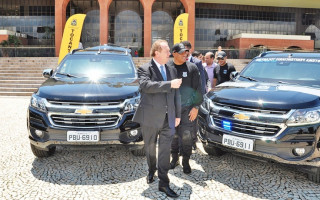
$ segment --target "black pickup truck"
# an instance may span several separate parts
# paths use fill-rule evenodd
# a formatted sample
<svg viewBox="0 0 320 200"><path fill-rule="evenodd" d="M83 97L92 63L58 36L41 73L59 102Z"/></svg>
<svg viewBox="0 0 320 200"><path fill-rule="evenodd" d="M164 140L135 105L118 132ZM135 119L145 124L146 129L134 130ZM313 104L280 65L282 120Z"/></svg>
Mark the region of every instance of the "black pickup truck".
<svg viewBox="0 0 320 200"><path fill-rule="evenodd" d="M43 75L47 79L32 96L28 110L27 123L32 152L36 157L46 157L52 155L55 151L57 145L94 145L107 144L116 141L124 144L133 143L138 143L142 141L142 136L139 124L133 122L132 118L140 100L139 87L137 80L137 76L136 69L128 49L113 46L103 45L102 46L94 47L83 50L74 50L63 59L54 72L52 69L44 70ZM133 148L132 152L136 155L144 155L143 148Z"/></svg>
<svg viewBox="0 0 320 200"><path fill-rule="evenodd" d="M320 182L320 109L320 53L315 53L266 52L255 58L239 73L233 73L232 81L221 84L204 96L204 101L199 110L199 134L205 150L210 155L218 156L227 151L245 156L254 157L259 159L263 158L281 163L297 166L308 173L308 178L313 181Z"/></svg>

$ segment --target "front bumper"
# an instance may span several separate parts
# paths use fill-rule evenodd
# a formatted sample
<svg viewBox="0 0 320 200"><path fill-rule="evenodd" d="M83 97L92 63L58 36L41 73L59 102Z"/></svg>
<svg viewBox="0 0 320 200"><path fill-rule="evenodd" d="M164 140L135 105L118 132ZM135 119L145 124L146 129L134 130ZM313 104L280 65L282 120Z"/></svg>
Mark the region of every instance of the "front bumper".
<svg viewBox="0 0 320 200"><path fill-rule="evenodd" d="M231 131L225 130L223 128L215 126L209 119L209 114L203 113L200 108L198 119L199 129L199 135L202 142L206 143L230 152L236 153L258 159L263 158L285 164L305 166L320 167L319 138L320 133L319 124L299 127L288 127L283 131L281 133L267 139L266 139L248 134L242 134L240 135ZM249 151L226 146L222 144L222 140L224 134L253 140L253 151ZM305 148L305 153L301 156L299 156L294 153L294 148Z"/></svg>
<svg viewBox="0 0 320 200"><path fill-rule="evenodd" d="M112 141L118 141L125 144L133 142L138 143L142 141L142 136L141 129L139 124L131 121L134 113L130 113L123 115L121 119L117 125L113 127L109 127L101 128L102 127L84 128L86 129L73 127L74 128L61 127L57 127L50 123L47 114L39 111L29 106L27 117L27 124L29 132L29 137L30 143L40 149L47 150L49 147L57 145L99 145L108 144ZM67 142L67 131L99 131L99 142ZM43 136L39 137L36 133L36 129L43 132ZM136 131L138 134L131 134L131 131Z"/></svg>

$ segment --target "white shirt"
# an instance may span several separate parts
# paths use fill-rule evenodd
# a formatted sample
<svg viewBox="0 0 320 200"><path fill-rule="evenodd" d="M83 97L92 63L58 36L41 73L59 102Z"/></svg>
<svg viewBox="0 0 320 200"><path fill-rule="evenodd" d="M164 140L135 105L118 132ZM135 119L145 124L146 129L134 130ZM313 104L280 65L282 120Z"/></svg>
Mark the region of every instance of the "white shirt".
<svg viewBox="0 0 320 200"><path fill-rule="evenodd" d="M162 65L158 63L154 58L153 60L157 66L160 72L161 72L161 70L160 66L163 66L164 70L165 75L166 73L166 77L167 77L165 65Z"/></svg>

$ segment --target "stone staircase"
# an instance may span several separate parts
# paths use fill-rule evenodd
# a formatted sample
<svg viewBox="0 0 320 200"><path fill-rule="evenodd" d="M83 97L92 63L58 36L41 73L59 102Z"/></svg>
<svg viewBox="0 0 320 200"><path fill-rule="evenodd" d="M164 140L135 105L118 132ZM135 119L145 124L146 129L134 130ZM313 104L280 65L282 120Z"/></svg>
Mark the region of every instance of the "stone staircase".
<svg viewBox="0 0 320 200"><path fill-rule="evenodd" d="M31 96L37 89L46 79L42 77L42 70L50 68L55 69L57 65L58 59L57 57L0 57L0 96ZM140 67L143 64L150 61L151 58L145 57L140 57L138 58L134 57L133 59L136 67ZM229 62L233 63L236 67L236 69L240 71L245 65L249 60L230 60Z"/></svg>
<svg viewBox="0 0 320 200"><path fill-rule="evenodd" d="M57 57L0 57L0 96L31 96L37 89L46 79L42 75L43 70L49 68L54 69L57 67L58 59ZM138 67L151 59L149 58L133 58L136 65Z"/></svg>
<svg viewBox="0 0 320 200"><path fill-rule="evenodd" d="M48 68L52 68L54 69L57 65L58 58L52 57L40 57L42 58L34 57L2 57L0 60L0 96L30 96L45 80L42 75L42 71Z"/></svg>

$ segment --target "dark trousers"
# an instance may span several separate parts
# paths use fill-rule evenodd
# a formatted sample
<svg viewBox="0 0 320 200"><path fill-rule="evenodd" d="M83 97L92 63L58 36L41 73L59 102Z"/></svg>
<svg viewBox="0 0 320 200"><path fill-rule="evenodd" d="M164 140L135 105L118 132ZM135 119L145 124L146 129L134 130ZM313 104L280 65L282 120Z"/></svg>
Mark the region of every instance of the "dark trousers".
<svg viewBox="0 0 320 200"><path fill-rule="evenodd" d="M170 150L172 139L175 133L175 129L171 129L168 124L168 118L166 117L161 129L146 126L142 126L142 134L143 134L145 150L149 169L149 173L153 173L157 170L156 147L157 139L159 135L158 158L158 171L159 183L159 187L164 187L169 186L168 172L170 168Z"/></svg>
<svg viewBox="0 0 320 200"><path fill-rule="evenodd" d="M173 139L171 147L171 152L174 153L181 153L183 157L190 158L190 157L192 153L192 146L194 142L194 136L196 121L195 119L192 123L189 119L189 114L192 107L182 107L181 116L181 120L179 125L176 129L176 133Z"/></svg>

